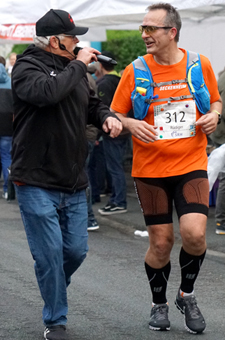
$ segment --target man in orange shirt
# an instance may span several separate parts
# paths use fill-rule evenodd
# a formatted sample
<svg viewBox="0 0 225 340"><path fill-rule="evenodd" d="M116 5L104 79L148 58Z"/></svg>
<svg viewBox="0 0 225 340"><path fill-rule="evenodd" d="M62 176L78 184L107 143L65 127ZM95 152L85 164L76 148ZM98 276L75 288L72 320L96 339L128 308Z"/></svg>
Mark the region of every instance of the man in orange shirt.
<svg viewBox="0 0 225 340"><path fill-rule="evenodd" d="M134 178L136 190L149 234L150 245L145 256L145 267L152 293L152 308L150 317L149 328L155 330L170 330L170 324L168 316L169 309L166 294L167 283L171 269L170 256L174 241L172 213L173 201L178 215L182 245L179 258L181 270L181 283L174 303L185 317L186 328L192 333L201 333L206 327L205 321L199 309L194 293L194 284L205 256L206 248L205 236L209 201L209 188L207 176L207 157L206 153L207 135L215 130L220 117L222 106L221 99L217 89L217 82L209 61L206 57L200 56L204 80L210 95L209 109L204 115L199 111L194 99L190 94L186 78L187 52L177 46L181 24L180 14L170 4L160 3L149 6L140 29L147 51L144 59L152 73L153 79L155 85L153 98L157 98L150 106L144 119L127 118L126 114L132 107L131 94L135 89L134 69L132 63L126 68L116 92L110 109L116 113L121 120L125 129L129 130L133 136L133 165L132 174Z"/></svg>

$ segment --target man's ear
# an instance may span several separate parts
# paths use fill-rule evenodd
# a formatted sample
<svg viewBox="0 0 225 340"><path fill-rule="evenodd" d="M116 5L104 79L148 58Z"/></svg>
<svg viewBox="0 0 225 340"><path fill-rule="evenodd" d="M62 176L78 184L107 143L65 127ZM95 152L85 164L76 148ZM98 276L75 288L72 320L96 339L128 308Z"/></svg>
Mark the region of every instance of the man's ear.
<svg viewBox="0 0 225 340"><path fill-rule="evenodd" d="M171 40L175 39L175 38L177 34L177 29L174 27L173 26L170 30L171 33L170 34Z"/></svg>
<svg viewBox="0 0 225 340"><path fill-rule="evenodd" d="M49 46L54 49L58 49L59 47L59 43L58 39L54 36L51 36L49 39Z"/></svg>

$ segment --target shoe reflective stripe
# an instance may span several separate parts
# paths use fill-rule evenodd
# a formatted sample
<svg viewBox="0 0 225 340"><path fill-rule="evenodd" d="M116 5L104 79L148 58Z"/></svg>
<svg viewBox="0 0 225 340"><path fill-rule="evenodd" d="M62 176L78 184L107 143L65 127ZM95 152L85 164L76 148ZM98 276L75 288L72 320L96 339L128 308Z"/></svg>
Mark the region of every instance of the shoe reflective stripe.
<svg viewBox="0 0 225 340"><path fill-rule="evenodd" d="M111 209L111 211L120 210L125 210L125 208L124 207L114 206L116 207L111 207L110 211Z"/></svg>
<svg viewBox="0 0 225 340"><path fill-rule="evenodd" d="M109 209L114 206L112 203L107 203L105 207L102 209Z"/></svg>
<svg viewBox="0 0 225 340"><path fill-rule="evenodd" d="M107 215L119 213L123 213L127 212L127 209L123 207L119 207L119 206L114 205L109 208L107 208L99 209L98 212L103 215Z"/></svg>

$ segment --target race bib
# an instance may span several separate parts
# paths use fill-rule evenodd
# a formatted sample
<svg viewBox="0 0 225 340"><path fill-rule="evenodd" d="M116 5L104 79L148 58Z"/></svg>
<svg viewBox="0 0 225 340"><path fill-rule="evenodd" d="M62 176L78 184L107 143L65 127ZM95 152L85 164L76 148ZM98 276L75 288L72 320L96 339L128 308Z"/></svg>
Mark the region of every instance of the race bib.
<svg viewBox="0 0 225 340"><path fill-rule="evenodd" d="M154 124L158 127L156 131L158 132L158 139L171 139L186 138L195 136L196 111L195 101L191 100L189 101L185 101L173 102L155 106L154 109Z"/></svg>

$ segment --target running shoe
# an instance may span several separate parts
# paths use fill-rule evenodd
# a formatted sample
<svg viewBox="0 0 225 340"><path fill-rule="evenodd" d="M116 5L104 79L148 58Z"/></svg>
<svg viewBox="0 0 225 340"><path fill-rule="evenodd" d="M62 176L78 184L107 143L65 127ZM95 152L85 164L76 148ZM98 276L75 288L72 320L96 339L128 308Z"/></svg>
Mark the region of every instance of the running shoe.
<svg viewBox="0 0 225 340"><path fill-rule="evenodd" d="M7 201L8 197L8 192L4 192L2 195L2 198L6 199Z"/></svg>
<svg viewBox="0 0 225 340"><path fill-rule="evenodd" d="M119 206L113 203L109 203L111 204L107 204L104 208L99 209L98 212L102 215L110 215L114 214L123 213L127 212L127 209L124 207Z"/></svg>
<svg viewBox="0 0 225 340"><path fill-rule="evenodd" d="M225 226L223 224L217 223L216 226L216 234L221 235L225 235Z"/></svg>
<svg viewBox="0 0 225 340"><path fill-rule="evenodd" d="M168 316L169 308L167 303L163 303L165 304L155 304L152 308L150 316L149 328L152 330L159 331L166 331L170 330L170 322L168 318Z"/></svg>
<svg viewBox="0 0 225 340"><path fill-rule="evenodd" d="M198 334L196 333L201 333L205 330L206 324L204 318L198 306L197 307L197 302L195 297L194 294L192 294L188 296L183 297L180 295L180 291L179 290L176 298L175 303L175 304L182 314L184 314L185 318L185 328L191 333Z"/></svg>
<svg viewBox="0 0 225 340"><path fill-rule="evenodd" d="M97 221L93 221L89 223L88 226L87 230L90 231L94 231L99 229L99 226Z"/></svg>

